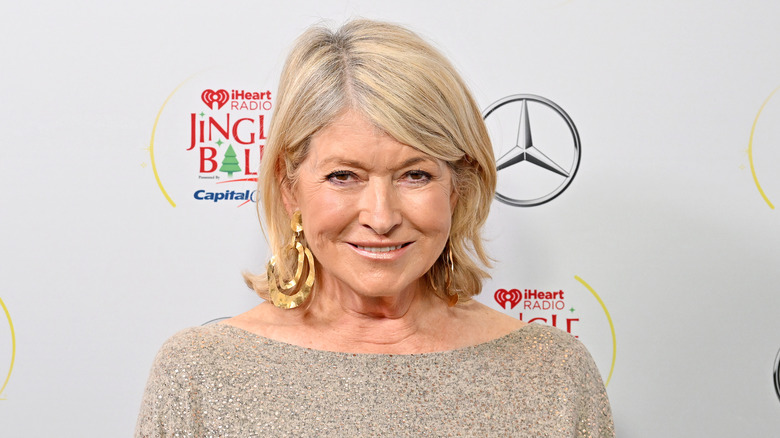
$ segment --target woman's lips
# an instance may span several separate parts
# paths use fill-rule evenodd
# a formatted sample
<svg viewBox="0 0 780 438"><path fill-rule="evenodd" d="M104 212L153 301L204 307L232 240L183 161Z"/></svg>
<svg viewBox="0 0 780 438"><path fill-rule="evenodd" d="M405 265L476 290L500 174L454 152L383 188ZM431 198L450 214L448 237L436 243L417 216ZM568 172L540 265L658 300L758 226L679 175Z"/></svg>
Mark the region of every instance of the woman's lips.
<svg viewBox="0 0 780 438"><path fill-rule="evenodd" d="M384 244L366 243L362 242L360 243L348 243L355 249L364 254L374 256L390 256L398 253L404 248L405 248L413 242Z"/></svg>
<svg viewBox="0 0 780 438"><path fill-rule="evenodd" d="M355 245L356 248L367 251L376 253L380 253L389 252L394 250L399 249L404 245L402 243L401 245L391 246L376 247L368 246Z"/></svg>

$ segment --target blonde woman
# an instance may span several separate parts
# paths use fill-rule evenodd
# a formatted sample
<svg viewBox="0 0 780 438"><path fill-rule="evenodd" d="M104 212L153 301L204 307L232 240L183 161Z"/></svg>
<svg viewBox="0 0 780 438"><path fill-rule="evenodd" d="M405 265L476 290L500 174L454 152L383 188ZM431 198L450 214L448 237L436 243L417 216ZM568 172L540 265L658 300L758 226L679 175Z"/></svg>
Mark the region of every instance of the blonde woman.
<svg viewBox="0 0 780 438"><path fill-rule="evenodd" d="M300 36L284 67L261 169L262 206L273 256L262 276L245 275L247 282L266 302L221 324L184 330L169 340L157 356L144 397L136 434L143 437L178 436L556 436L614 436L609 403L598 371L582 343L554 328L521 322L469 299L480 292L488 260L480 236L494 193L496 174L491 145L479 110L462 79L443 56L415 34L397 25L357 19L334 31L316 26Z"/></svg>

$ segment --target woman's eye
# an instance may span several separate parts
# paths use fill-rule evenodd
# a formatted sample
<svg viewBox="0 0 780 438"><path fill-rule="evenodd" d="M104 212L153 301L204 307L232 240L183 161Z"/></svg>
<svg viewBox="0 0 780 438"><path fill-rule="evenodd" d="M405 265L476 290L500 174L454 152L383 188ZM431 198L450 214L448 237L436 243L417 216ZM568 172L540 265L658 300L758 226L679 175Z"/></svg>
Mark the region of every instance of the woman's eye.
<svg viewBox="0 0 780 438"><path fill-rule="evenodd" d="M422 183L427 182L431 179L431 175L427 172L420 170L414 170L406 173L405 175L405 179L411 182L418 183Z"/></svg>
<svg viewBox="0 0 780 438"><path fill-rule="evenodd" d="M335 171L327 175L326 179L332 182L337 183L344 183L348 182L353 179L355 175L349 171Z"/></svg>

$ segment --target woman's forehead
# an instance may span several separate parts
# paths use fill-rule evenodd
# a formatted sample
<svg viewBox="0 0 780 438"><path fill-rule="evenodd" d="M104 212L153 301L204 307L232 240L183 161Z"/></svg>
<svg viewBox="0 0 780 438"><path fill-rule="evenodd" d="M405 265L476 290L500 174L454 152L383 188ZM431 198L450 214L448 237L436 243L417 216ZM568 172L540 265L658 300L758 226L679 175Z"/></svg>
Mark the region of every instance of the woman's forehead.
<svg viewBox="0 0 780 438"><path fill-rule="evenodd" d="M300 165L317 166L332 164L353 165L359 163L364 163L360 167L365 167L374 162L373 166L381 166L385 168L398 168L407 165L429 162L446 168L446 161L426 150L407 143L390 134L362 111L353 107L348 107L310 137ZM384 160L385 164L380 163L380 158Z"/></svg>
<svg viewBox="0 0 780 438"><path fill-rule="evenodd" d="M312 166L336 166L341 165L368 169L372 168L395 169L417 165L429 164L441 165L441 161L425 152L411 146L402 143L380 130L368 129L364 131L358 130L354 126L346 125L334 125L328 130L312 140L306 159Z"/></svg>

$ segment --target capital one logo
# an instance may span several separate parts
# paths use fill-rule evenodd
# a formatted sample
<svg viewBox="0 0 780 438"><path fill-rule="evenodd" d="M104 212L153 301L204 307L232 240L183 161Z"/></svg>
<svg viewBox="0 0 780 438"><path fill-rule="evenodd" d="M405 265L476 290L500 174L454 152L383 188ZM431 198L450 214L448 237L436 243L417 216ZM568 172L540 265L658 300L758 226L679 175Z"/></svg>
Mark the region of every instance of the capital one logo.
<svg viewBox="0 0 780 438"><path fill-rule="evenodd" d="M494 147L498 176L497 199L509 205L521 207L537 206L553 200L567 189L576 175L580 161L581 150L579 134L571 118L561 107L544 97L528 94L519 94L506 97L490 105L483 114Z"/></svg>

